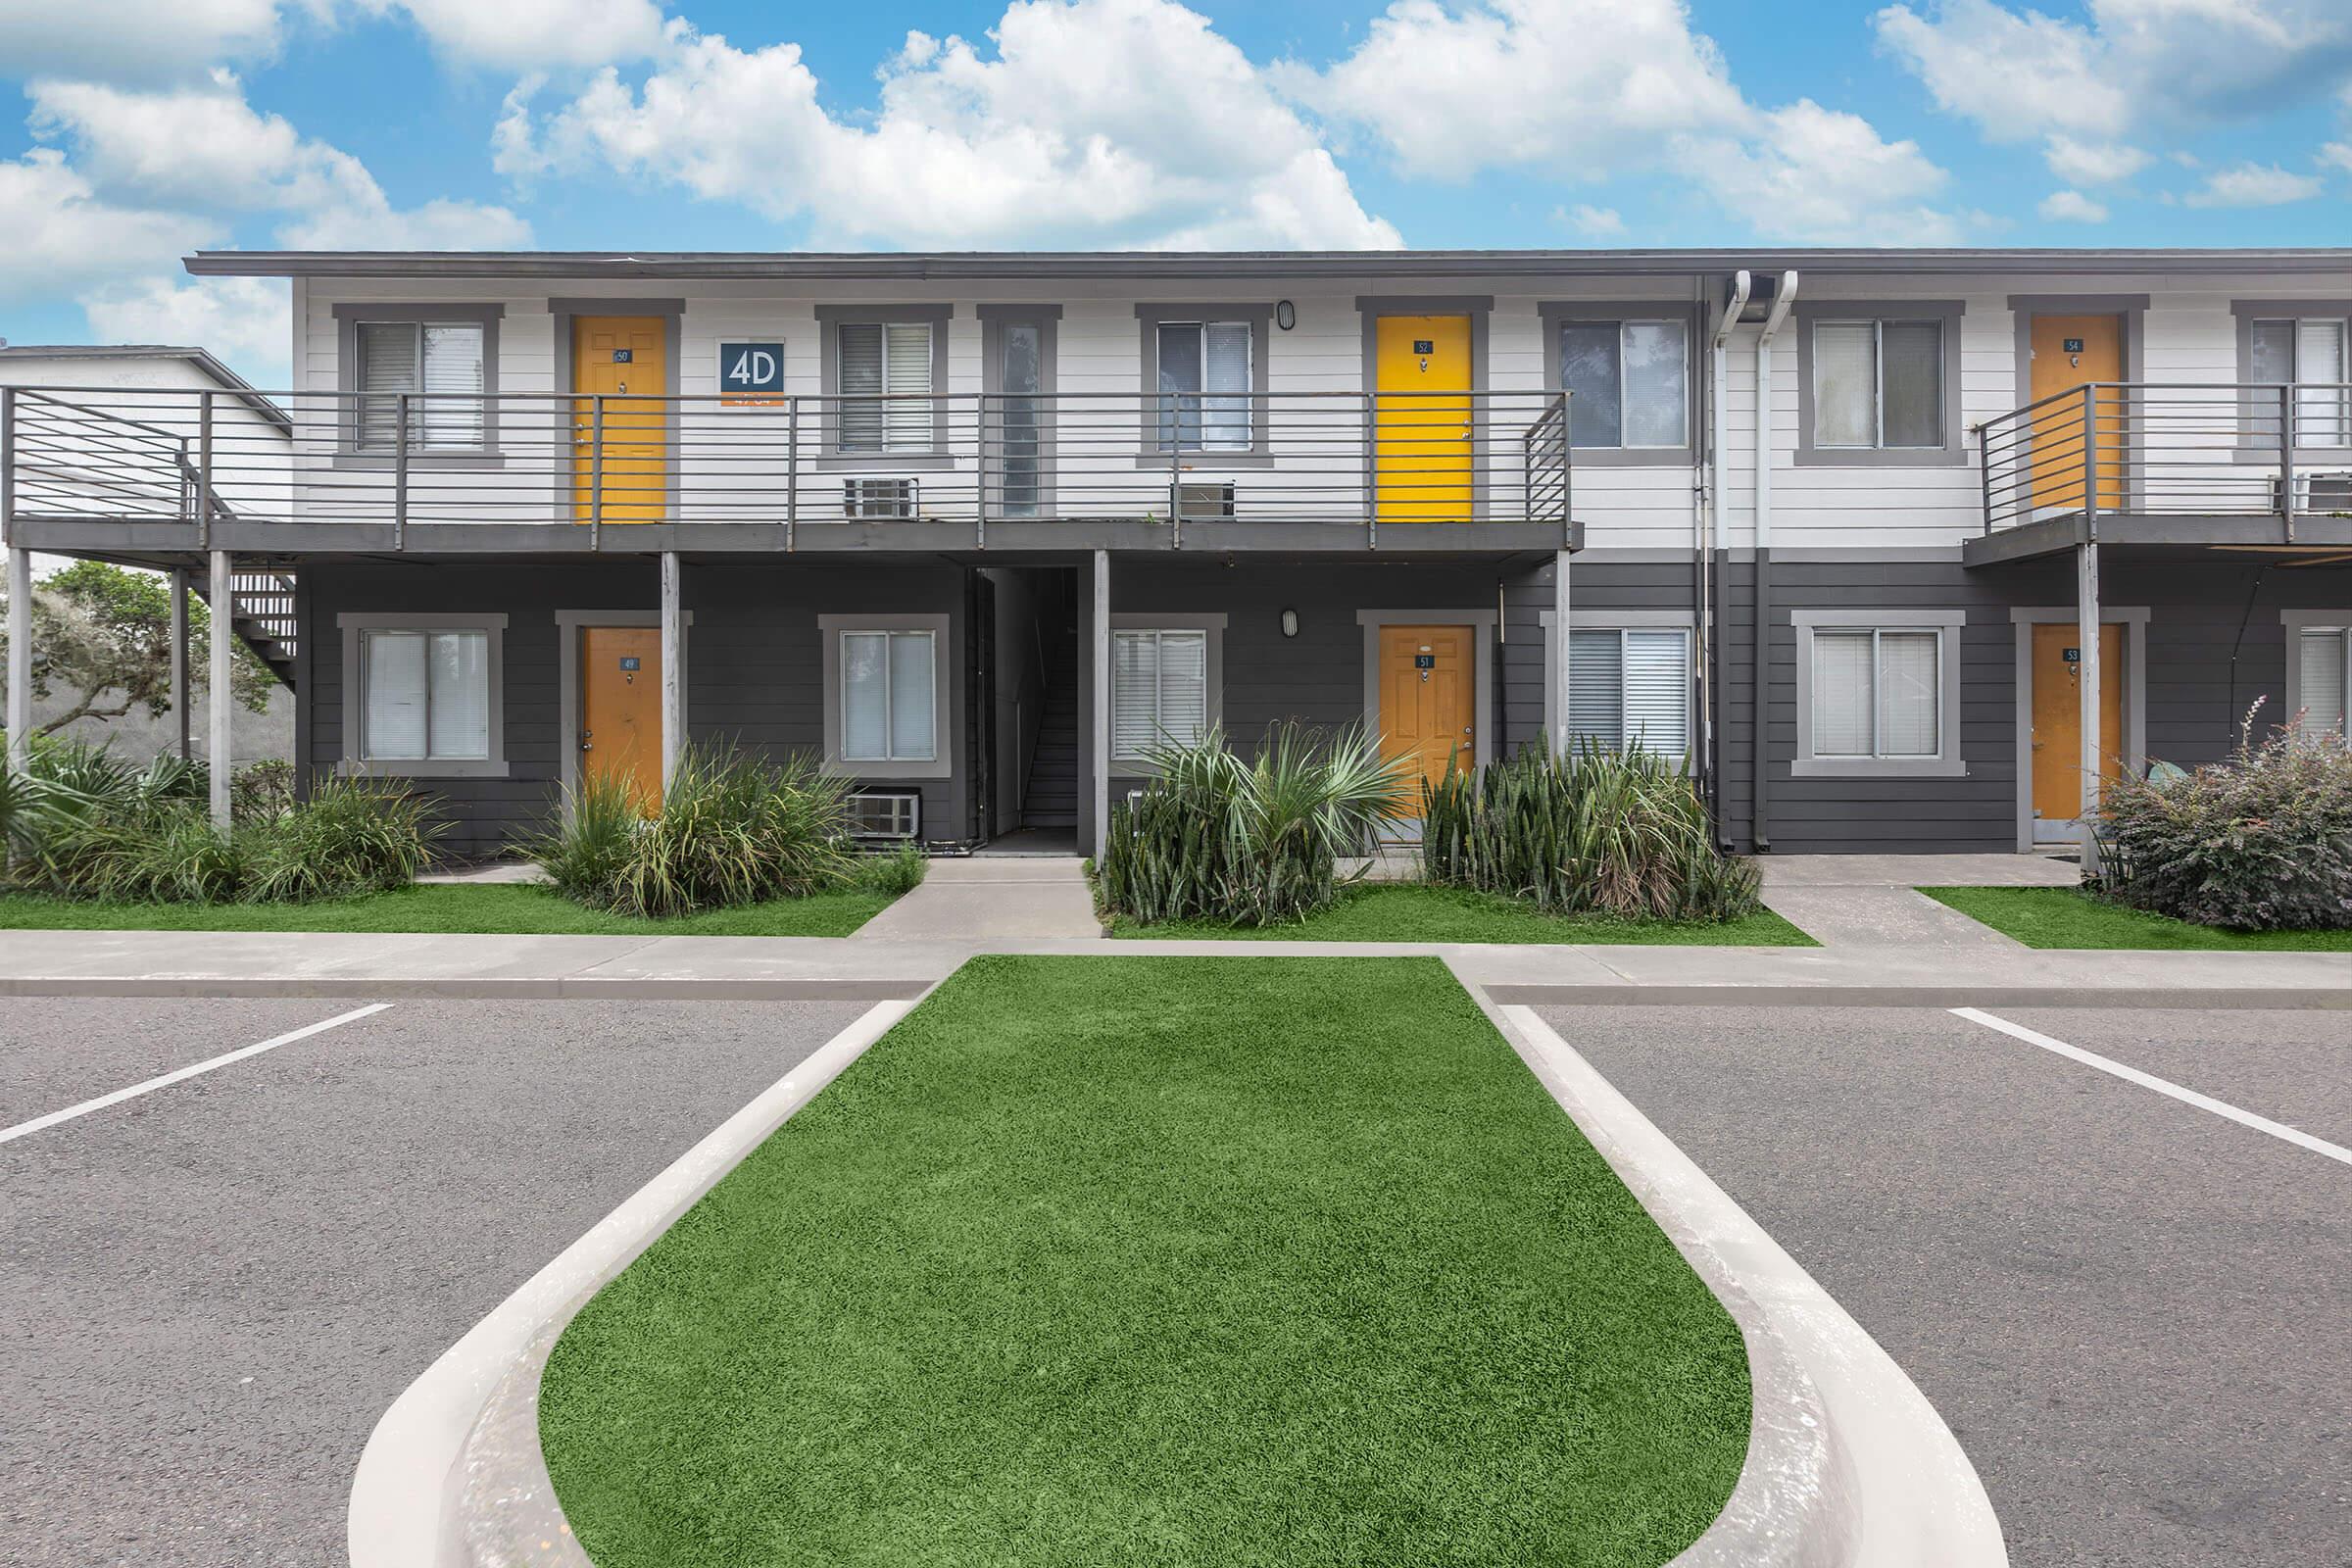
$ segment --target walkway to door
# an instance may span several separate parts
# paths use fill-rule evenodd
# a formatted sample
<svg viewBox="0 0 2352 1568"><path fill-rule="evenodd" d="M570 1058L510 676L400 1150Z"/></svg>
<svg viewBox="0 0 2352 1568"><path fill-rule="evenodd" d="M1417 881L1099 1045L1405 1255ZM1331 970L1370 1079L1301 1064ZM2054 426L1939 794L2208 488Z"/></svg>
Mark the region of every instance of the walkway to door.
<svg viewBox="0 0 2352 1568"><path fill-rule="evenodd" d="M2074 886L2080 878L2080 864L2075 859L2037 855L1999 854L1889 855L1762 856L1763 903L1828 947L2003 948L2024 951L2016 941L1917 892L1922 886Z"/></svg>
<svg viewBox="0 0 2352 1568"><path fill-rule="evenodd" d="M993 856L932 859L923 884L869 920L849 941L869 941L1099 938L1102 933L1079 856Z"/></svg>

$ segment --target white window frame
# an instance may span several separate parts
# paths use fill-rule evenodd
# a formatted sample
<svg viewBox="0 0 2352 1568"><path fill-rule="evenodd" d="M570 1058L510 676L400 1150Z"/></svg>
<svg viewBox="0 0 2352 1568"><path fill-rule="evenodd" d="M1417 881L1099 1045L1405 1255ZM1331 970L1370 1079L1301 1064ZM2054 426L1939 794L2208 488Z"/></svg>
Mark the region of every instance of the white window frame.
<svg viewBox="0 0 2352 1568"><path fill-rule="evenodd" d="M510 776L505 745L503 645L509 616L500 612L340 612L336 618L342 647L342 755L336 767L340 776L428 777L454 778ZM434 631L473 631L486 636L486 757L477 758L368 759L365 754L368 700L365 651L368 633Z"/></svg>
<svg viewBox="0 0 2352 1568"><path fill-rule="evenodd" d="M1204 725L1213 730L1223 723L1223 676L1222 644L1228 617L1223 613L1112 613L1109 628L1113 639L1127 633L1200 632L1205 634L1205 681ZM1151 764L1143 755L1116 751L1117 724L1115 707L1110 719L1114 750L1111 761L1130 772L1150 771ZM1108 695L1115 704L1115 691Z"/></svg>
<svg viewBox="0 0 2352 1568"><path fill-rule="evenodd" d="M1791 777L1963 777L1967 772L1960 742L1962 630L1967 619L1965 611L1794 611L1790 616L1796 642L1796 733ZM1937 636L1937 750L1934 756L1861 756L1824 755L1814 751L1814 641L1816 632L1848 633L1868 630L1874 633L1930 633ZM1874 706L1878 686L1874 636ZM1873 712L1874 745L1879 727L1878 713Z"/></svg>
<svg viewBox="0 0 2352 1568"><path fill-rule="evenodd" d="M1687 675L1686 725L1682 751L1666 755L1689 766L1694 756L1694 733L1698 721L1695 662L1696 624L1690 612L1674 611L1571 610L1570 636L1583 632L1612 632L1673 630L1683 633ZM1538 612L1545 651L1544 710L1544 732L1546 737L1561 733L1558 710L1559 683L1552 676L1556 630L1554 612L1546 609Z"/></svg>
<svg viewBox="0 0 2352 1568"><path fill-rule="evenodd" d="M956 661L952 658L951 615L941 614L836 614L817 617L822 645L823 737L826 766L850 777L891 780L947 779L954 774L954 756L951 746L951 715L956 690L952 683ZM844 710L842 638L845 633L881 633L885 632L925 632L931 635L933 658L933 757L923 760L852 760L843 756Z"/></svg>
<svg viewBox="0 0 2352 1568"><path fill-rule="evenodd" d="M2301 638L2307 633L2333 633L2342 637L2346 669L2343 674L2347 712L2343 717L2348 729L2352 729L2352 610L2299 610L2280 611L2280 618L2285 637L2284 707L2279 718L2280 725L2304 710L2304 701L2301 686Z"/></svg>

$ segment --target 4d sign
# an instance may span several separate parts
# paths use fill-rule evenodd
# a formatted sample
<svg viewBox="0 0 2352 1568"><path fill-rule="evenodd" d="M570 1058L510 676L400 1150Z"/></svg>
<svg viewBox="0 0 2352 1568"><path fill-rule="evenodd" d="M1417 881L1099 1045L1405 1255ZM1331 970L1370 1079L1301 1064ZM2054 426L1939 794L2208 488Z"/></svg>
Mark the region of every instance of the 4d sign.
<svg viewBox="0 0 2352 1568"><path fill-rule="evenodd" d="M769 406L783 402L783 356L781 342L729 342L719 344L719 389L723 406Z"/></svg>

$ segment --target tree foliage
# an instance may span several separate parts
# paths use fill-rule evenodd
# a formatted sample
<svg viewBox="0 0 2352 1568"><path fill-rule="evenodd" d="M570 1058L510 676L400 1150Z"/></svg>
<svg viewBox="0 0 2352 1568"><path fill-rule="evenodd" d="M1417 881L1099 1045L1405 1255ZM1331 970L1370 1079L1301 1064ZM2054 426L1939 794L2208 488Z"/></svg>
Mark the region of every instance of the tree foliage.
<svg viewBox="0 0 2352 1568"><path fill-rule="evenodd" d="M65 705L35 727L36 735L59 731L78 718L114 719L142 707L157 717L171 710L171 591L165 576L98 562L82 560L35 584L32 607L32 691L43 704L62 693ZM232 650L232 696L257 713L266 708L276 677L241 640ZM211 621L206 604L190 596L191 689L206 689L210 664L204 656ZM5 631L0 629L0 652L5 650Z"/></svg>

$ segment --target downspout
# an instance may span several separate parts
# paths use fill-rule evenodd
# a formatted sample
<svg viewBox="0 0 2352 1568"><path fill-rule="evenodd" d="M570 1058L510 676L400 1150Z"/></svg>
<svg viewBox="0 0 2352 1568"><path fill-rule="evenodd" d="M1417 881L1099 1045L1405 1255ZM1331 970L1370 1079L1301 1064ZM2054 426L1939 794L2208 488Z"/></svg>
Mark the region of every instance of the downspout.
<svg viewBox="0 0 2352 1568"><path fill-rule="evenodd" d="M1751 831L1756 852L1770 851L1767 722L1769 662L1771 509L1771 346L1796 296L1799 279L1795 270L1785 270L1758 340L1755 372L1755 423L1754 542L1755 570L1752 711Z"/></svg>
<svg viewBox="0 0 2352 1568"><path fill-rule="evenodd" d="M1711 466L1699 566L1702 605L1697 619L1700 641L1698 663L1701 683L1699 709L1709 800L1715 815L1718 841L1726 841L1716 717L1721 640L1717 634L1725 499L1728 492L1728 460L1725 443L1725 411L1728 389L1728 340L1751 294L1751 277L1746 270L1739 270L1732 279L1730 295L1713 327L1707 412L1707 460Z"/></svg>

